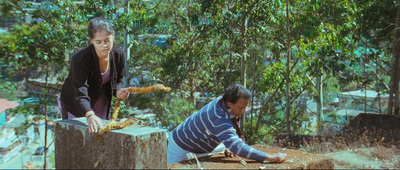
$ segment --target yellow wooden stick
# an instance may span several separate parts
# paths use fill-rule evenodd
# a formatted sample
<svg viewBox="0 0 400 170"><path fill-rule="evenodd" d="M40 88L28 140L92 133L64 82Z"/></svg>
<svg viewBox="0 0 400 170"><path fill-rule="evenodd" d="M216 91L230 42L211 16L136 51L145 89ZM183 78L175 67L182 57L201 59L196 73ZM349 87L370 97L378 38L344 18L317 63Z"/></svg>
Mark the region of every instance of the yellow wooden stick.
<svg viewBox="0 0 400 170"><path fill-rule="evenodd" d="M117 119L118 113L120 109L120 105L121 101L122 100L118 99L114 106L114 111L113 109L112 115L111 122L113 122Z"/></svg>
<svg viewBox="0 0 400 170"><path fill-rule="evenodd" d="M111 130L116 129L121 129L127 126L131 125L135 123L135 121L131 119L128 119L122 123L114 122L112 122L105 124L105 127L99 130L99 134L103 134Z"/></svg>
<svg viewBox="0 0 400 170"><path fill-rule="evenodd" d="M128 90L132 93L148 93L154 91L162 90L163 91L168 92L172 89L170 87L166 87L162 84L156 84L156 85L145 87L129 87ZM121 100L117 99L119 100L115 103L114 109L112 113L112 115L111 122L115 121L117 118L120 108L120 104Z"/></svg>
<svg viewBox="0 0 400 170"><path fill-rule="evenodd" d="M121 101L122 100L118 99L114 106L114 111L113 109L112 115L111 122L104 125L105 127L99 130L99 134L103 134L111 130L116 129L121 129L134 123L134 121L130 119L129 119L122 123L119 123L115 122L117 118L120 108ZM130 87L128 88L129 92L134 93L148 93L154 91L162 90L163 91L168 92L172 89L170 87L166 87L162 84L156 84L156 85L145 87Z"/></svg>

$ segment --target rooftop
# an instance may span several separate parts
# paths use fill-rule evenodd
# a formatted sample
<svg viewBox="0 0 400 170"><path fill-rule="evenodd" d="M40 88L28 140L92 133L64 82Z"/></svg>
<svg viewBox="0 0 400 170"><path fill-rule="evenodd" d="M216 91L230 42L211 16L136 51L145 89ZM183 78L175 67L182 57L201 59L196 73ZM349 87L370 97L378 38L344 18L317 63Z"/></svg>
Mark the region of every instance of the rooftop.
<svg viewBox="0 0 400 170"><path fill-rule="evenodd" d="M362 97L366 96L368 98L377 98L378 94L378 92L370 90L366 90L366 91L362 89L362 90L351 91L345 92L340 93L339 96L347 96ZM383 98L387 98L390 96L387 94L380 93L380 97Z"/></svg>

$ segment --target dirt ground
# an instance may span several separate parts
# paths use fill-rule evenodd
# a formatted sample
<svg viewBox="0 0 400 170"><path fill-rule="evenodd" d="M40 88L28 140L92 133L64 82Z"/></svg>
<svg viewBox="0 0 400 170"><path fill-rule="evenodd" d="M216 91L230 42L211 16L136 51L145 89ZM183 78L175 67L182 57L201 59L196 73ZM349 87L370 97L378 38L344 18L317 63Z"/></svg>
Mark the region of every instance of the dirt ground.
<svg viewBox="0 0 400 170"><path fill-rule="evenodd" d="M357 148L344 150L321 154L327 157L332 159L335 165L335 169L400 169L400 150L395 148L390 148L382 146L376 146L378 147L373 147Z"/></svg>
<svg viewBox="0 0 400 170"><path fill-rule="evenodd" d="M167 169L370 169L396 169L400 168L400 153L398 149L394 148L389 148L381 146L340 150L334 152L324 153L315 153L307 152L307 149L303 148L296 150L292 149L288 149L257 144L252 146L253 147L264 152L269 153L283 152L288 154L286 161L282 163L259 162L239 157L229 158L225 158L223 153L217 154L207 157L198 158L199 164L195 159L169 165ZM245 163L240 162L244 159Z"/></svg>
<svg viewBox="0 0 400 170"><path fill-rule="evenodd" d="M167 167L170 169L197 169L201 168L206 169L333 169L334 167L333 161L324 156L291 149L288 149L257 144L252 146L254 148L271 154L279 152L287 153L288 155L286 161L282 163L278 163L260 162L252 160L239 157L230 158L225 158L223 153L219 154L215 154L211 156L207 157L198 158L199 165L196 160L185 161L181 163L172 164ZM241 161L244 160L245 162Z"/></svg>
<svg viewBox="0 0 400 170"><path fill-rule="evenodd" d="M186 161L169 165L168 169L197 169L201 168L206 169L400 169L400 117L391 115L367 114L360 114L344 127L339 134L333 137L305 135L281 134L276 137L273 146L256 144L251 146L264 152L272 154L278 152L283 152L288 154L285 162L279 164L264 162L259 162L239 157L229 158L225 158L224 154L216 154L208 157L198 158L199 161L193 160ZM240 162L244 159L245 163Z"/></svg>

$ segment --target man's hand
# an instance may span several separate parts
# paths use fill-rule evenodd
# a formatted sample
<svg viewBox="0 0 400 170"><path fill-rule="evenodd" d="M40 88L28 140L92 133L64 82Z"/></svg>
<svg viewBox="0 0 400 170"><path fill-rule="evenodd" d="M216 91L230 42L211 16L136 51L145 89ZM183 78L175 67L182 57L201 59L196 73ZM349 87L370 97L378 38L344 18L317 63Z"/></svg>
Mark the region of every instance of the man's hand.
<svg viewBox="0 0 400 170"><path fill-rule="evenodd" d="M281 163L281 162L285 161L287 154L285 153L278 152L277 154L269 155L266 157L265 161L267 161L277 163Z"/></svg>
<svg viewBox="0 0 400 170"><path fill-rule="evenodd" d="M116 92L116 97L121 100L126 100L129 96L130 92L129 92L128 88L122 88Z"/></svg>
<svg viewBox="0 0 400 170"><path fill-rule="evenodd" d="M227 157L231 157L232 158L237 156L234 154L234 153L227 149L226 148L224 152L226 158Z"/></svg>

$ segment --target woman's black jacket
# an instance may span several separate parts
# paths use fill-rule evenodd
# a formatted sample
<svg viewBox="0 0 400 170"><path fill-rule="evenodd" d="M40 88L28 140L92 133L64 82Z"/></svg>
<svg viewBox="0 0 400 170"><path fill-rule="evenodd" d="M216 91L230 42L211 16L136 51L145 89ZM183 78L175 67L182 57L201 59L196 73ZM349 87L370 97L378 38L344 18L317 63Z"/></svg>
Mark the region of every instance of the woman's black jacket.
<svg viewBox="0 0 400 170"><path fill-rule="evenodd" d="M102 79L98 58L93 45L91 45L77 52L72 58L68 77L66 78L61 91L61 100L65 109L75 116L78 117L84 117L86 112L91 111L97 99L101 89ZM106 92L109 99L108 101L111 101L111 97L117 93L115 92L123 87L123 80L125 65L124 61L125 53L120 47L114 46L110 52L110 81L105 86L107 87ZM108 107L110 108L110 102Z"/></svg>

